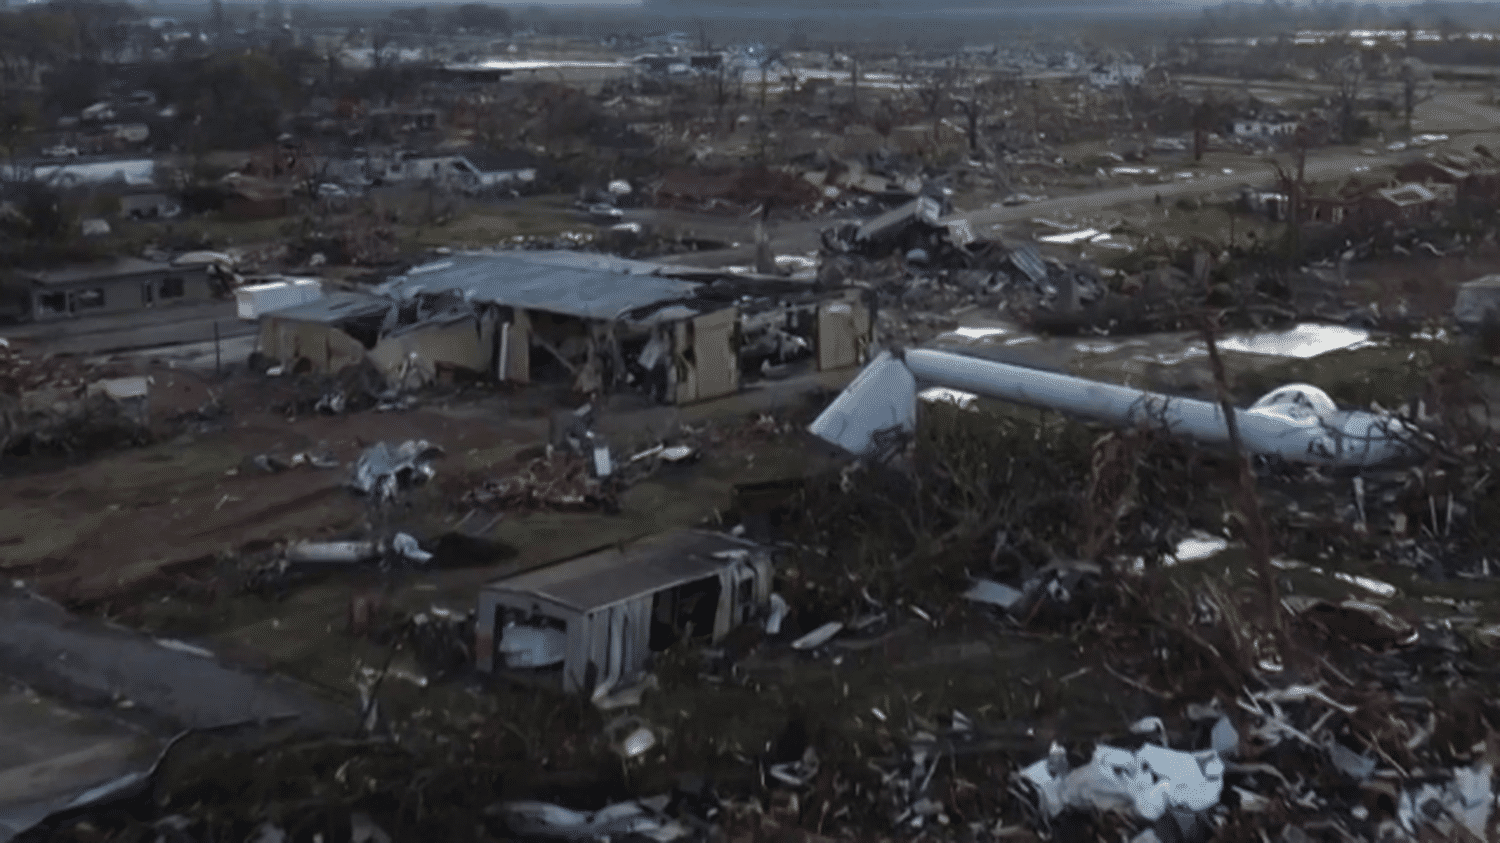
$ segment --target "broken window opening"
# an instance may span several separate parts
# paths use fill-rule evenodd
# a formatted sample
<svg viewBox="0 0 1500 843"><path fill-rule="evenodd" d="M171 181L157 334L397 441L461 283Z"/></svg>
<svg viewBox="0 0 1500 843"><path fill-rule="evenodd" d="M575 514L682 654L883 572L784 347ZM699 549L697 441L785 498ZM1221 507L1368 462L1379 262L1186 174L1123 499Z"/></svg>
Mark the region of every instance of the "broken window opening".
<svg viewBox="0 0 1500 843"><path fill-rule="evenodd" d="M383 313L372 316L355 318L340 323L338 327L345 333L359 342L365 349L373 349L379 340L384 317Z"/></svg>
<svg viewBox="0 0 1500 843"><path fill-rule="evenodd" d="M656 334L649 334L620 340L619 348L624 364L623 376L627 383L644 393L657 403L670 403L669 381L666 350L670 346L666 337Z"/></svg>
<svg viewBox="0 0 1500 843"><path fill-rule="evenodd" d="M43 293L38 299L38 309L43 314L62 314L68 311L66 293Z"/></svg>
<svg viewBox="0 0 1500 843"><path fill-rule="evenodd" d="M735 605L738 609L738 622L743 623L748 622L750 613L754 603L754 579L752 574L746 572L736 585L736 601Z"/></svg>
<svg viewBox="0 0 1500 843"><path fill-rule="evenodd" d="M720 581L716 575L697 580L657 593L654 598L648 648L654 652L660 652L679 642L685 637L692 641L707 641L712 639L721 591Z"/></svg>
<svg viewBox="0 0 1500 843"><path fill-rule="evenodd" d="M176 298L182 298L185 294L185 283L183 277L173 276L169 276L161 280L159 291L159 295L161 299Z"/></svg>
<svg viewBox="0 0 1500 843"><path fill-rule="evenodd" d="M589 345L586 328L579 320L538 312L532 314L529 336L532 352L529 356L530 369L529 375L532 382L561 381L571 381L586 360Z"/></svg>
<svg viewBox="0 0 1500 843"><path fill-rule="evenodd" d="M70 310L74 311L83 310L99 309L105 306L105 295L102 287L75 291L70 294Z"/></svg>

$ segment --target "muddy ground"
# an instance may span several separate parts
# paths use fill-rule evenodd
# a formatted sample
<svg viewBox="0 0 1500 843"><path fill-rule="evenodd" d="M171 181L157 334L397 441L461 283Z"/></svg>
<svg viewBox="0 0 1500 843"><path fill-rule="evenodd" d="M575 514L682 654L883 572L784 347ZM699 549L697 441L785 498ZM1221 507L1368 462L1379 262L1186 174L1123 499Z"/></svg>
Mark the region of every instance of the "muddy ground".
<svg viewBox="0 0 1500 843"><path fill-rule="evenodd" d="M1267 643L1263 577L1243 546L1232 462L1173 443L1115 435L1043 413L985 406L977 413L934 405L902 466L853 470L822 458L799 431L840 381L807 377L696 408L650 408L622 397L599 426L622 455L665 438L693 442L703 459L646 476L619 495L619 512L506 512L481 538L449 554L438 544L468 512L464 491L539 454L558 395L433 393L408 410L327 415L282 409L299 391L284 380L156 371L164 441L143 448L9 461L1 491L5 576L99 618L206 649L235 669L282 672L324 704L356 713L362 670L383 671L377 735L339 741L303 734L265 743L207 736L172 754L155 781L154 801L57 824L51 839L102 839L178 814L198 839L244 838L269 821L299 839L347 840L351 813L367 814L395 839L507 839L507 827L484 809L505 799L540 798L583 809L684 788L684 773L709 781L723 805L714 822L732 839L876 839L922 835L943 839L1095 839L1151 825L1109 814L1043 819L1011 775L1058 743L1080 764L1096 742L1139 746L1130 723L1161 716L1171 746L1202 745L1187 706L1217 700L1245 737L1242 761L1273 766L1289 783L1262 772L1231 773L1230 784L1269 802L1251 811L1249 796L1230 796L1211 818L1221 839L1253 839L1294 826L1315 839L1349 839L1318 820L1360 805L1367 819L1344 822L1341 833L1371 840L1409 783L1469 763L1494 724L1496 596L1483 548L1492 546L1494 484L1485 437L1449 443L1465 460L1435 457L1412 474L1370 474L1365 514L1356 519L1349 476L1261 465L1259 486L1275 552L1287 636ZM442 668L397 631L412 612L471 609L476 585L502 574L685 524L727 528L744 523L781 544L777 587L793 608L780 635L742 628L712 654L678 647L657 657L659 687L629 712L651 726L659 745L624 763L602 736L614 714L534 685ZM372 511L343 485L349 463L368 442L425 438L446 448L434 482L414 490L390 521L439 551L438 569L332 573L269 593L244 590L244 566L282 541L361 534ZM1255 398L1261 381L1311 380L1351 404L1437 394L1434 377L1464 361L1431 340L1385 340L1373 347L1296 360L1227 355L1237 398ZM1296 740L1264 741L1265 719L1236 707L1251 695L1300 683L1315 685L1355 715L1309 703L1284 706L1290 727L1338 737L1397 778L1350 783ZM1037 577L1065 577L1066 588L1018 617L960 598L972 575L1020 586ZM1051 365L1137 383L1124 365L1142 352L1080 348L1052 349ZM910 767L912 747L936 739L942 758L921 791L935 808L913 827L914 796L887 775ZM792 494L768 510L748 511L735 485L793 478ZM764 765L799 759L810 745L822 763L803 788L777 784ZM788 642L827 621L873 621L808 654ZM255 455L332 454L341 467L259 471ZM1350 598L1377 603L1415 636L1376 629L1338 605ZM373 632L350 631L351 600L380 595ZM1224 549L1193 561L1176 558L1184 537L1222 537ZM1472 363L1466 385L1488 390L1482 365ZM1162 354L1189 341L1165 337L1144 350ZM1448 515L1447 489L1458 495L1459 516ZM184 420L215 396L220 407ZM1175 381L1205 388L1202 372Z"/></svg>

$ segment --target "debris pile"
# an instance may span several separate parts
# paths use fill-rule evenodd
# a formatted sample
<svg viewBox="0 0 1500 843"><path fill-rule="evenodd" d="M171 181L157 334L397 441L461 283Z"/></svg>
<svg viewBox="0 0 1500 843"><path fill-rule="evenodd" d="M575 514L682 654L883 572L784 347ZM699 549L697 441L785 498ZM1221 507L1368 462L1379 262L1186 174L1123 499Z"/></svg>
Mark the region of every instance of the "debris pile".
<svg viewBox="0 0 1500 843"><path fill-rule="evenodd" d="M423 440L409 440L396 446L383 442L376 443L361 454L355 463L348 485L352 489L379 503L394 501L402 491L426 482L437 474L432 462L443 455L442 449Z"/></svg>
<svg viewBox="0 0 1500 843"><path fill-rule="evenodd" d="M151 378L130 374L118 366L90 364L68 356L35 357L0 339L0 453L37 450L70 452L124 443L139 444L151 439L149 398Z"/></svg>
<svg viewBox="0 0 1500 843"><path fill-rule="evenodd" d="M577 455L566 454L536 457L508 476L486 481L464 495L464 503L492 510L594 511L615 508L615 484L608 483L608 474L603 480L594 472L592 463Z"/></svg>
<svg viewBox="0 0 1500 843"><path fill-rule="evenodd" d="M821 192L807 181L789 172L763 168L745 168L736 170L709 171L703 170L676 170L667 172L655 187L653 194L655 207L728 214L741 216L771 207L781 210L811 210L823 200Z"/></svg>
<svg viewBox="0 0 1500 843"><path fill-rule="evenodd" d="M1202 815L1219 805L1224 785L1225 764L1216 749L1187 753L1148 743L1135 751L1100 744L1095 747L1088 763L1069 769L1066 751L1055 742L1047 757L1021 770L1017 778L1034 789L1039 816L1049 822L1066 810L1118 812L1152 823L1167 818L1177 825L1179 838L1196 839L1201 836Z"/></svg>
<svg viewBox="0 0 1500 843"><path fill-rule="evenodd" d="M1043 256L1032 243L1010 247L998 241L976 238L965 220L941 220L942 204L936 199L924 196L864 223L843 225L824 230L819 280L825 287L854 282L867 284L877 291L882 311L893 310L900 316L887 316L881 323L884 336L907 341L929 337L924 325L944 328L957 312L973 306L998 307L1019 320L1034 321L1049 313L1076 315L1098 306L1110 291L1098 269L1085 263L1067 263Z"/></svg>

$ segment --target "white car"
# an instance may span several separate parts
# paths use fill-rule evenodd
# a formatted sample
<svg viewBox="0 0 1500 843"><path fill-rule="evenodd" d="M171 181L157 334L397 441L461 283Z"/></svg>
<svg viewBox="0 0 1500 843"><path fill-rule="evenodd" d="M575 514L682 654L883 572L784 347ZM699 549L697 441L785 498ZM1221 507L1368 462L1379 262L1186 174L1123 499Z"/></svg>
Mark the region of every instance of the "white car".
<svg viewBox="0 0 1500 843"><path fill-rule="evenodd" d="M1387 145L1387 150L1391 152L1399 152L1405 150L1407 146L1406 142L1397 141Z"/></svg>
<svg viewBox="0 0 1500 843"><path fill-rule="evenodd" d="M604 203L597 203L590 206L587 210L588 214L596 220L603 222L615 223L620 222L623 218L623 212L619 209Z"/></svg>
<svg viewBox="0 0 1500 843"><path fill-rule="evenodd" d="M56 159L63 158L74 158L79 156L79 150L75 147L60 144L47 148L42 151L44 157Z"/></svg>

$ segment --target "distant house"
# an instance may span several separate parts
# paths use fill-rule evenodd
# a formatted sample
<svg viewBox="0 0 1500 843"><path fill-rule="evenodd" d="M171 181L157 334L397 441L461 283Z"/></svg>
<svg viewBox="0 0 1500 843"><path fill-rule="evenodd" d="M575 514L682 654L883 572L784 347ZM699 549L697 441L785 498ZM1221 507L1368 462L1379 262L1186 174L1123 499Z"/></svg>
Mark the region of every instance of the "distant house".
<svg viewBox="0 0 1500 843"><path fill-rule="evenodd" d="M1140 85L1145 79L1145 70L1142 65L1131 63L1116 62L1108 65L1100 64L1096 65L1089 71L1088 78L1091 85L1097 88L1105 88L1118 87L1122 85Z"/></svg>
<svg viewBox="0 0 1500 843"><path fill-rule="evenodd" d="M1491 274L1460 284L1453 310L1454 319L1462 328L1474 330L1500 321L1500 274Z"/></svg>
<svg viewBox="0 0 1500 843"><path fill-rule="evenodd" d="M225 195L221 211L228 217L244 220L269 219L284 216L289 212L291 191L287 186L267 179L231 173L224 181Z"/></svg>
<svg viewBox="0 0 1500 843"><path fill-rule="evenodd" d="M1419 183L1437 183L1461 186L1468 180L1469 174L1466 170L1430 159L1419 159L1397 166L1396 175L1402 182Z"/></svg>
<svg viewBox="0 0 1500 843"><path fill-rule="evenodd" d="M498 188L527 186L535 182L537 175L537 164L529 154L517 152L497 152L480 149L471 149L458 152L400 157L375 169L375 177L385 184L418 183L430 182L441 186L470 192Z"/></svg>
<svg viewBox="0 0 1500 843"><path fill-rule="evenodd" d="M696 72L712 72L720 70L724 65L724 56L719 53L708 53L704 54L696 54L689 57L689 67Z"/></svg>
<svg viewBox="0 0 1500 843"><path fill-rule="evenodd" d="M1270 140L1288 138L1294 135L1300 122L1287 116L1277 116L1243 118L1234 120L1232 124L1231 133L1234 137L1246 140Z"/></svg>
<svg viewBox="0 0 1500 843"><path fill-rule="evenodd" d="M538 178L539 166L535 157L525 151L513 150L508 151L472 148L464 152L463 157L471 164L478 175L480 184L485 187L499 187L531 185Z"/></svg>
<svg viewBox="0 0 1500 843"><path fill-rule="evenodd" d="M1416 224L1432 220L1445 208L1452 206L1456 200L1456 190L1453 185L1407 183L1384 187L1365 185L1352 181L1332 193L1314 193L1303 198L1303 220L1313 224L1347 225Z"/></svg>
<svg viewBox="0 0 1500 843"><path fill-rule="evenodd" d="M369 112L368 119L372 126L387 132L405 133L412 132L431 132L439 126L439 114L437 110L429 108L391 108L389 109L376 109Z"/></svg>
<svg viewBox="0 0 1500 843"><path fill-rule="evenodd" d="M37 321L42 321L134 311L192 301L205 301L214 297L215 291L206 266L177 266L131 258L121 258L113 261L94 264L80 264L54 269L18 273L30 286L31 317Z"/></svg>
<svg viewBox="0 0 1500 843"><path fill-rule="evenodd" d="M164 193L158 192L143 192L124 195L121 199L120 216L130 219L154 219L175 217L181 214L182 208L178 201Z"/></svg>
<svg viewBox="0 0 1500 843"><path fill-rule="evenodd" d="M7 176L20 180L34 179L59 188L106 185L112 183L131 186L153 185L155 178L155 162L151 159L121 159L98 161L84 161L56 164L40 164L30 167L20 165L5 168Z"/></svg>
<svg viewBox="0 0 1500 843"><path fill-rule="evenodd" d="M1371 216L1378 222L1416 223L1431 220L1444 208L1454 204L1456 192L1452 185L1425 185L1409 183L1393 187L1376 190L1370 201Z"/></svg>
<svg viewBox="0 0 1500 843"><path fill-rule="evenodd" d="M1500 170L1479 160L1450 155L1434 159L1418 159L1399 166L1396 171L1397 178L1404 182L1451 186L1460 199L1500 199Z"/></svg>

